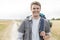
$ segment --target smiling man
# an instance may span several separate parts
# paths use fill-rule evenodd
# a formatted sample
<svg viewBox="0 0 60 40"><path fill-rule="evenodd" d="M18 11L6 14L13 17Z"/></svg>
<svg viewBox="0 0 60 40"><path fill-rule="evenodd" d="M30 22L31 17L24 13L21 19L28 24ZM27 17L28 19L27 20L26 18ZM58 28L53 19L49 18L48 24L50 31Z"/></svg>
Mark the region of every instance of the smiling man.
<svg viewBox="0 0 60 40"><path fill-rule="evenodd" d="M42 18L38 15L40 15L41 8L41 4L40 3L35 1L36 2L32 2L31 4L31 8L32 16L30 16L30 17L25 19L20 26L18 30L19 34L18 35L18 40L45 40L43 39L47 37L45 37L46 32L48 35L50 31L50 27L48 21L43 18ZM45 20L44 21L44 23L43 22L41 19ZM44 25L44 28L42 25L43 23ZM43 37L40 37L41 36ZM42 24L41 24L41 23L42 23Z"/></svg>

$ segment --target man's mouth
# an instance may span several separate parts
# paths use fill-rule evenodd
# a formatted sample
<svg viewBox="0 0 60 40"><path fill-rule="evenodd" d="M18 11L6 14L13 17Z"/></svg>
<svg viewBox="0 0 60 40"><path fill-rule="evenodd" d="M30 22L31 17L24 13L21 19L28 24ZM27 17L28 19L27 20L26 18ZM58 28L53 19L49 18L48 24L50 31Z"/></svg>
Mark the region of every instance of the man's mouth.
<svg viewBox="0 0 60 40"><path fill-rule="evenodd" d="M39 13L37 12L32 12L35 13Z"/></svg>

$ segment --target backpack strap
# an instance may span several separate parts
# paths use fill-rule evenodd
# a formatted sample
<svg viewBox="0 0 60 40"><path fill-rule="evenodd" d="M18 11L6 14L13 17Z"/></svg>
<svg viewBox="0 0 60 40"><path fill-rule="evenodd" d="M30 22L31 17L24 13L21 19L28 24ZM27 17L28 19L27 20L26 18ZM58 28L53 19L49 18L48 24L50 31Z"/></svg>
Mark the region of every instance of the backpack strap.
<svg viewBox="0 0 60 40"><path fill-rule="evenodd" d="M40 20L40 24L39 22L40 26L39 29L39 33L42 31L44 31L44 19L42 17Z"/></svg>
<svg viewBox="0 0 60 40"><path fill-rule="evenodd" d="M44 32L44 20L45 19L41 18L39 24L40 24L39 31L39 35L43 30ZM40 39L43 40L44 40L42 35L41 37L40 35Z"/></svg>

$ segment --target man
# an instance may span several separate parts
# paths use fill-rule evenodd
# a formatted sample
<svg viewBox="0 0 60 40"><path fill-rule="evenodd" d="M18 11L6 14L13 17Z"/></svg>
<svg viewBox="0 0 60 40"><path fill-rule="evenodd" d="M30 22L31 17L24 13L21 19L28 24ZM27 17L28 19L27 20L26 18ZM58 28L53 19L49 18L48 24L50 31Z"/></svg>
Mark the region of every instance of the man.
<svg viewBox="0 0 60 40"><path fill-rule="evenodd" d="M18 37L19 35L18 40L45 40L43 38L46 38L45 35L45 33L49 34L50 30L50 27L48 22L46 22L48 21L44 19L44 29L43 27L44 31L41 31L39 34L39 30L41 23L40 25L40 20L43 19L39 16L41 9L41 4L38 2L32 2L31 7L32 16L28 18L25 19L22 23L19 29L18 30L19 34ZM44 36L45 37L41 38L40 37L40 36Z"/></svg>

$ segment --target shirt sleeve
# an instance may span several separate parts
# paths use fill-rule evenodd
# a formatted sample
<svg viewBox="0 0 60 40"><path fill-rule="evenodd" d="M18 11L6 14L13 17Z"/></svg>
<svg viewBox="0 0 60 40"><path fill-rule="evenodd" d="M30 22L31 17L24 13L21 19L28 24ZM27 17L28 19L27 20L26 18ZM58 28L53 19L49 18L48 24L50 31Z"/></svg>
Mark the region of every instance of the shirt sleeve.
<svg viewBox="0 0 60 40"><path fill-rule="evenodd" d="M24 33L18 32L18 38L16 39L20 40L23 40L23 34Z"/></svg>
<svg viewBox="0 0 60 40"><path fill-rule="evenodd" d="M45 24L44 22L45 27L45 31L46 33L50 33L50 25L48 21L49 20L45 20Z"/></svg>
<svg viewBox="0 0 60 40"><path fill-rule="evenodd" d="M18 40L23 40L23 37L25 29L25 22L24 20L18 29Z"/></svg>

